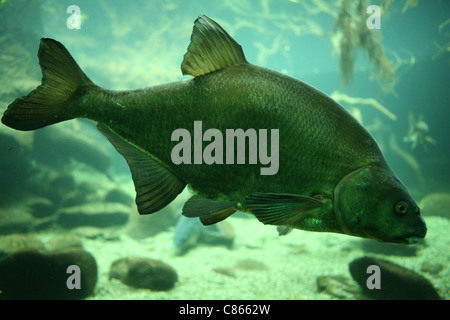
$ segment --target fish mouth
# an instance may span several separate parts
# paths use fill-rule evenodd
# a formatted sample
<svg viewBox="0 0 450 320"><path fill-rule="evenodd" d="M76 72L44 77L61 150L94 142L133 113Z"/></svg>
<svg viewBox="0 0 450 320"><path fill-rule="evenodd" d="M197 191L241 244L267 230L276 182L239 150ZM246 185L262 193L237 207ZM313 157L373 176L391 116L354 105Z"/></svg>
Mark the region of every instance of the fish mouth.
<svg viewBox="0 0 450 320"><path fill-rule="evenodd" d="M425 238L421 236L414 236L404 239L407 241L404 243L409 244L414 244L419 242L423 240Z"/></svg>
<svg viewBox="0 0 450 320"><path fill-rule="evenodd" d="M414 235L414 236L398 238L388 239L390 240L380 241L382 242L386 242L396 244L405 244L403 245L415 244L422 241L424 238L425 237L421 236Z"/></svg>
<svg viewBox="0 0 450 320"><path fill-rule="evenodd" d="M425 236L427 232L426 228L417 232L411 233L407 236L395 237L380 239L373 237L372 238L379 241L384 242L398 244L405 244L403 245L415 244L424 240Z"/></svg>
<svg viewBox="0 0 450 320"><path fill-rule="evenodd" d="M411 236L404 238L403 241L404 244L415 244L422 241L424 239L427 232L427 228L425 226L425 228L415 233Z"/></svg>
<svg viewBox="0 0 450 320"><path fill-rule="evenodd" d="M419 242L423 240L425 237L427 233L427 228L425 222L421 216L420 217L421 226L419 228L415 229L415 233L414 231L411 236L407 237L404 239L407 245L408 244L414 244Z"/></svg>

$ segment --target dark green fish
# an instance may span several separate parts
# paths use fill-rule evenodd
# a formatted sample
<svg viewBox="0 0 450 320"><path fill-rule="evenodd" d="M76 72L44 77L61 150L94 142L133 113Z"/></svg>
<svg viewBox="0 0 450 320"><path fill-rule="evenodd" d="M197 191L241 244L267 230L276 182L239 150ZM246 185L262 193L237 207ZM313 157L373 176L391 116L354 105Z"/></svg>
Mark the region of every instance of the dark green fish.
<svg viewBox="0 0 450 320"><path fill-rule="evenodd" d="M2 121L7 126L20 130L34 130L54 123L79 117L97 121L99 129L125 158L129 164L137 193L136 203L141 214L151 213L159 210L168 204L188 185L195 194L184 206L183 215L199 218L206 225L223 220L238 210L254 214L262 223L313 231L341 233L393 243L414 243L423 238L427 230L418 207L404 186L389 167L372 136L342 107L328 96L305 83L283 74L247 63L240 45L225 32L217 23L205 16L200 16L195 22L190 44L181 67L183 74L194 75L192 79L131 91L109 91L96 86L82 71L62 44L52 39L42 39L38 54L43 75L42 84L26 96L16 99L5 112ZM213 128L224 134L229 129L279 130L278 150L272 145L267 152L278 153L279 167L276 174L261 175L260 165L251 164L247 155L242 164L212 163L190 164L173 162L172 153L178 143L171 138L175 130L185 128L196 140L195 121L201 121L203 130ZM245 146L251 148L250 137Z"/></svg>

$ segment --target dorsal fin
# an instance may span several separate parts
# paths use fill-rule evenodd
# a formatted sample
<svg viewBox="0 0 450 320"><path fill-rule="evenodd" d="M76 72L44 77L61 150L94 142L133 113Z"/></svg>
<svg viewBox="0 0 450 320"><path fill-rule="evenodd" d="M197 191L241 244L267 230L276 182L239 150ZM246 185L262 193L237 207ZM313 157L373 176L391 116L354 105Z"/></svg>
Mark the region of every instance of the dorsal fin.
<svg viewBox="0 0 450 320"><path fill-rule="evenodd" d="M217 23L204 15L201 15L194 23L193 31L191 36L191 40L181 66L183 75L189 74L195 77L210 73L227 67L244 63L248 63L246 59L241 46Z"/></svg>

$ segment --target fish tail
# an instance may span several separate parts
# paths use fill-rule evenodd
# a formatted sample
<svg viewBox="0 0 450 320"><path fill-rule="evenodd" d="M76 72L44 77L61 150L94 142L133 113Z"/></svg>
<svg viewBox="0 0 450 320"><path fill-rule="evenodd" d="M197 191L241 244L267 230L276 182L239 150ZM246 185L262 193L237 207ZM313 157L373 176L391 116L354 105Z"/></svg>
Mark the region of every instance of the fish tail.
<svg viewBox="0 0 450 320"><path fill-rule="evenodd" d="M6 125L12 128L25 131L37 129L52 124L66 120L72 119L75 117L70 111L68 104L78 90L86 86L94 86L93 82L87 77L67 50L62 44L55 40L47 38L42 38L40 44L38 52L39 63L41 67L43 77L41 84L27 95L19 98L9 105L2 118L2 122Z"/></svg>

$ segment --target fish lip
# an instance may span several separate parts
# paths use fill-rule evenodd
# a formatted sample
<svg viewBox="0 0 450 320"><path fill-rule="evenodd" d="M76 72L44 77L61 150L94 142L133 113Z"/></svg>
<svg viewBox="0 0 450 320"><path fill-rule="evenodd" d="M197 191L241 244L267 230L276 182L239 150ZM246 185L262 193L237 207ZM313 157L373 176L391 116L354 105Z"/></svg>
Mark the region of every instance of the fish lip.
<svg viewBox="0 0 450 320"><path fill-rule="evenodd" d="M411 236L403 238L405 239L406 244L414 244L423 241L427 233L427 228L425 222L422 217L420 217L421 221L423 224L423 226L415 230L417 231L413 232Z"/></svg>
<svg viewBox="0 0 450 320"><path fill-rule="evenodd" d="M395 238L387 240L382 241L380 242L384 242L396 244L401 244L406 245L415 244L422 241L424 238L425 237L415 235L417 236L413 236L401 238Z"/></svg>
<svg viewBox="0 0 450 320"><path fill-rule="evenodd" d="M426 227L425 229L420 231L420 232L413 233L411 236L400 239L399 243L408 244L415 244L424 240L427 231Z"/></svg>
<svg viewBox="0 0 450 320"><path fill-rule="evenodd" d="M422 231L413 233L409 236L398 237L388 238L375 237L369 233L365 232L366 237L369 238L382 242L398 244L415 244L424 240L427 231L426 227L424 231Z"/></svg>
<svg viewBox="0 0 450 320"><path fill-rule="evenodd" d="M407 245L411 244L415 244L424 240L426 233L426 229L423 231L413 233L409 236L398 237L394 237L389 239L380 239L372 237L374 239L383 242L398 244L403 244Z"/></svg>
<svg viewBox="0 0 450 320"><path fill-rule="evenodd" d="M412 236L410 237L409 237L405 239L407 244L414 244L419 242L423 240L424 240L424 236Z"/></svg>

